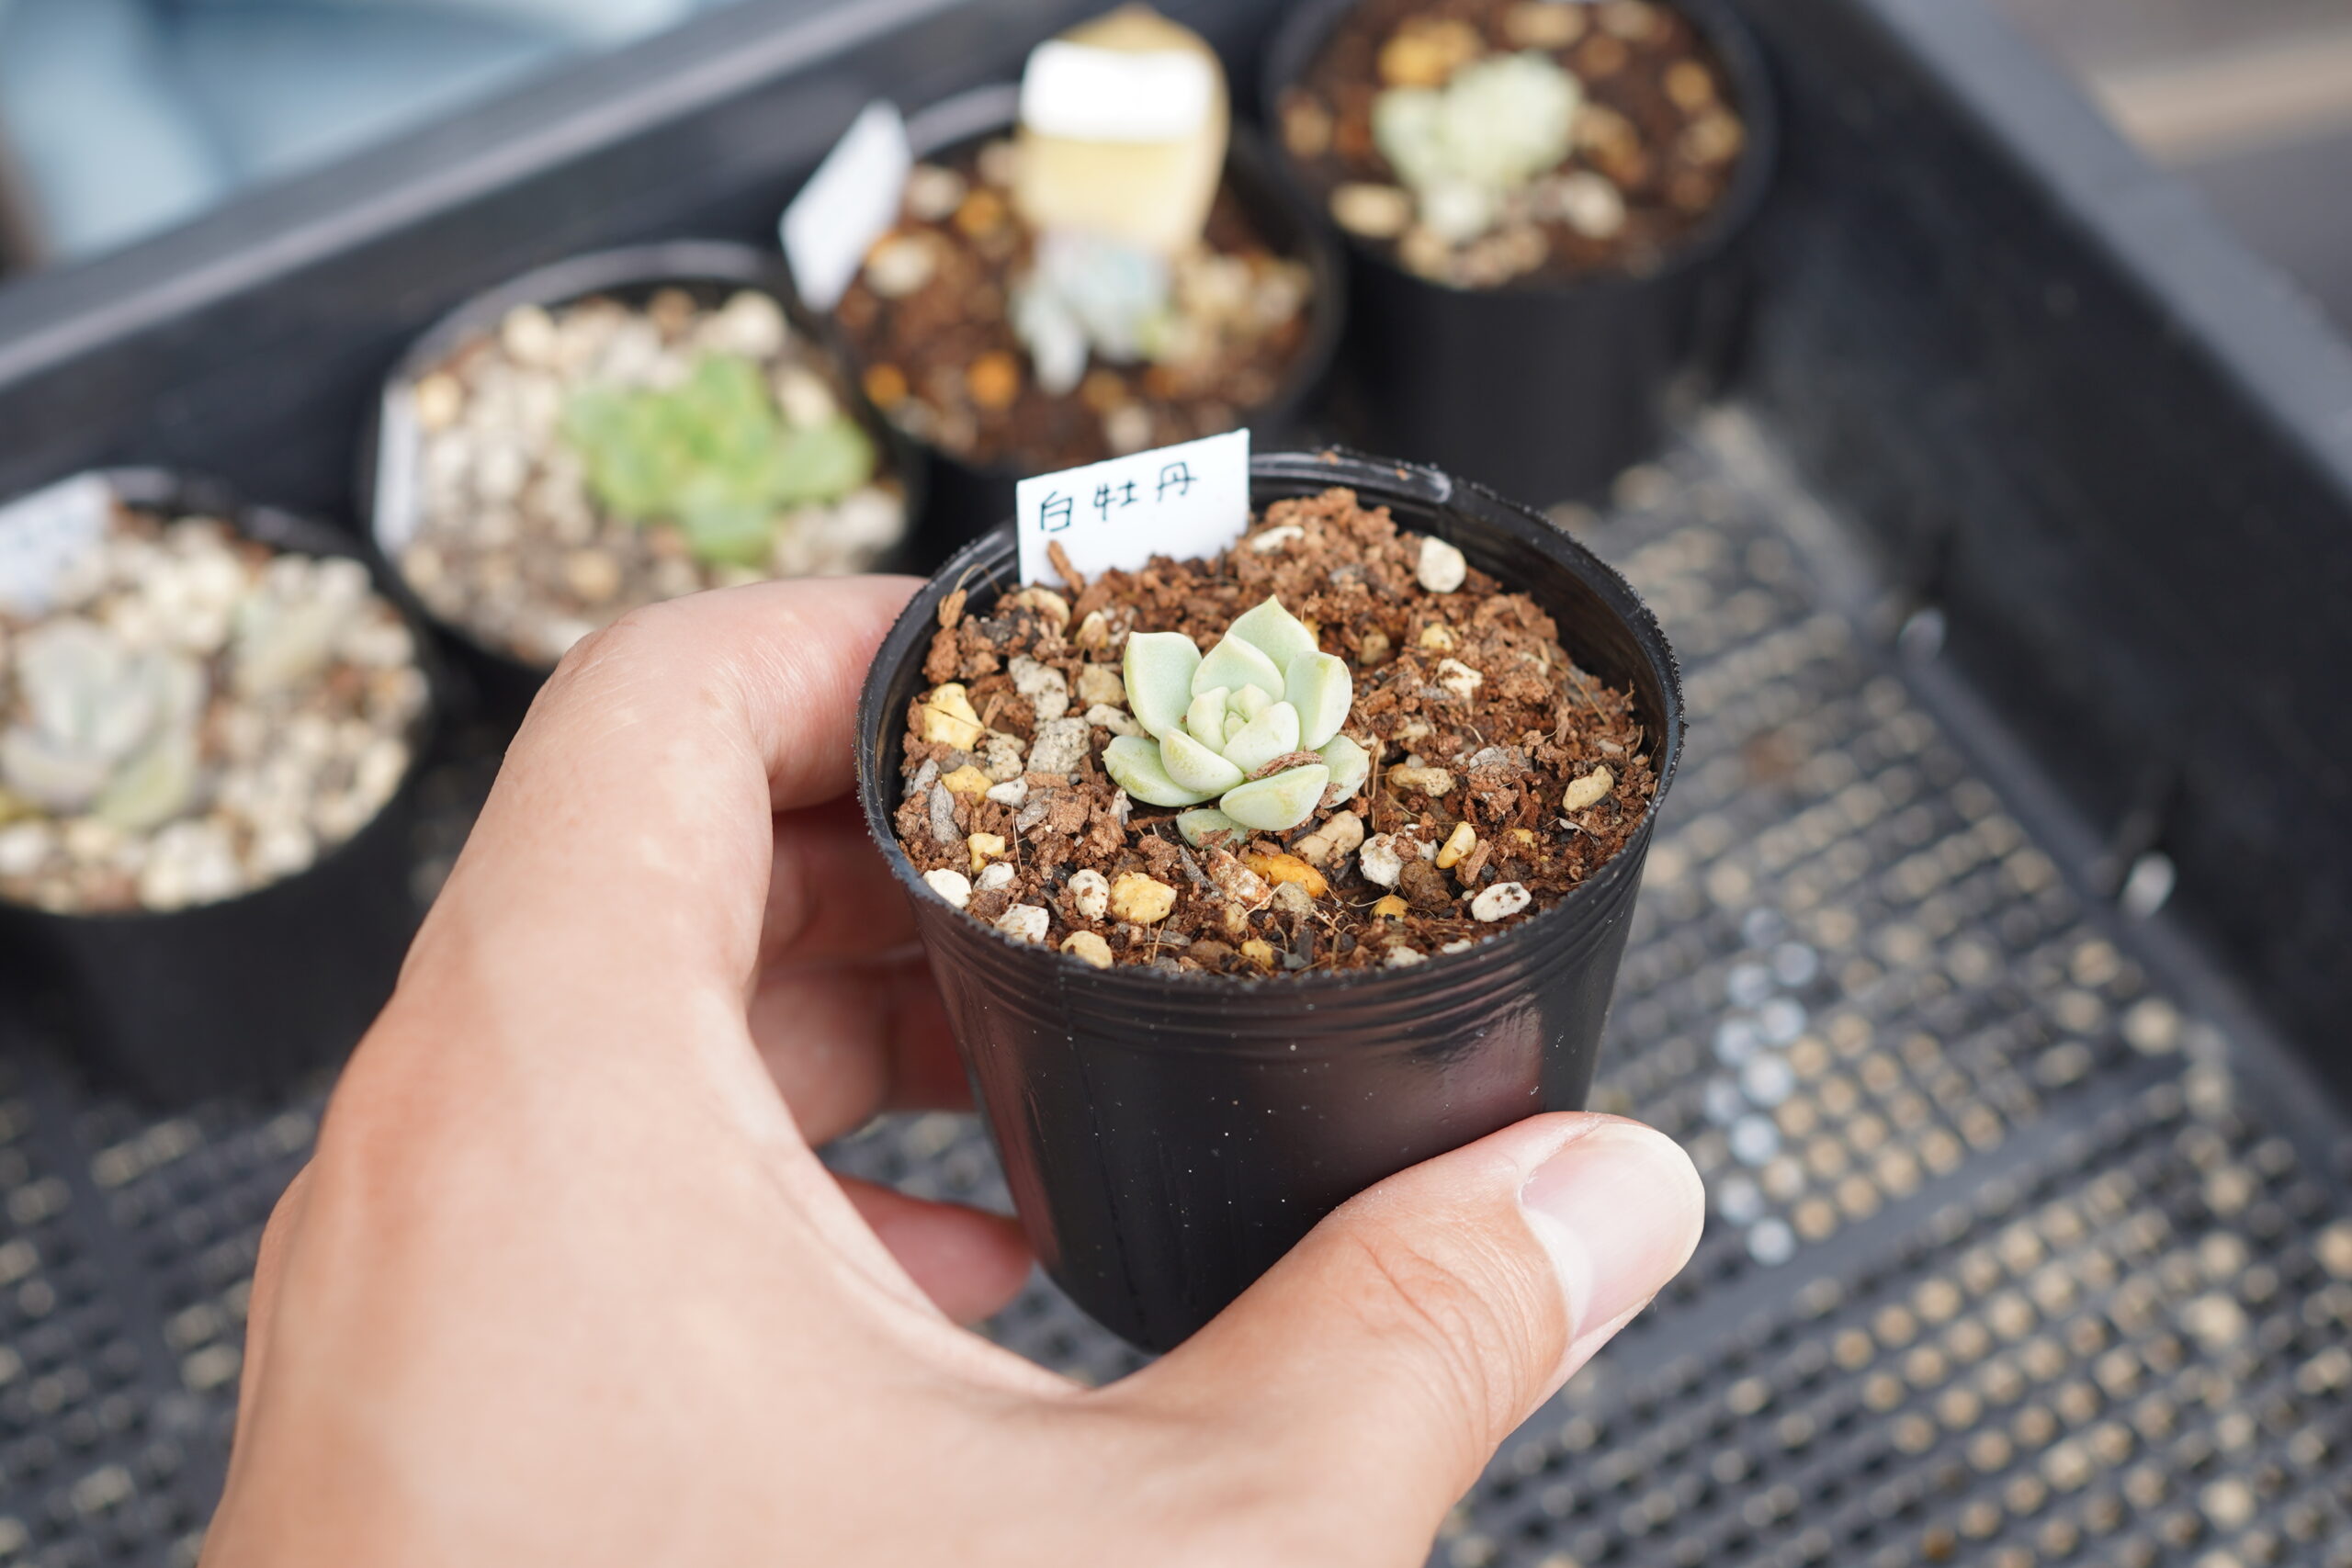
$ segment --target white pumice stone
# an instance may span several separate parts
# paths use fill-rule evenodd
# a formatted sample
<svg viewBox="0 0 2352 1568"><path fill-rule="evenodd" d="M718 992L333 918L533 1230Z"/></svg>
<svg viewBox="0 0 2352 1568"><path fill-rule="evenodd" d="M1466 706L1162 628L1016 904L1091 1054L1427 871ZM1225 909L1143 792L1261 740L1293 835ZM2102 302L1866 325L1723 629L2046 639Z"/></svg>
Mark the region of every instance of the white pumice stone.
<svg viewBox="0 0 2352 1568"><path fill-rule="evenodd" d="M1439 950L1440 953L1449 955L1469 951L1476 944L1472 939L1464 938L1443 944Z"/></svg>
<svg viewBox="0 0 2352 1568"><path fill-rule="evenodd" d="M1026 656L1016 656L1009 663L1008 670L1017 693L1030 703L1038 720L1045 721L1060 718L1068 712L1069 704L1069 682L1060 671Z"/></svg>
<svg viewBox="0 0 2352 1568"><path fill-rule="evenodd" d="M1017 808L1026 805L1030 793L1030 786L1025 778L1017 777L994 785L985 793L985 798L992 802Z"/></svg>
<svg viewBox="0 0 2352 1568"><path fill-rule="evenodd" d="M1359 853L1359 868L1364 877L1377 886L1394 888L1400 878L1404 862L1394 835L1381 834L1365 840Z"/></svg>
<svg viewBox="0 0 2352 1568"><path fill-rule="evenodd" d="M1417 578L1421 586L1430 592L1445 593L1458 591L1466 580L1467 563L1463 552L1449 543L1432 536L1422 539L1417 568Z"/></svg>
<svg viewBox="0 0 2352 1568"><path fill-rule="evenodd" d="M1509 882L1495 885L1481 891L1472 901L1471 913L1476 919L1489 922L1503 919L1526 908L1532 902L1532 894L1520 883Z"/></svg>
<svg viewBox="0 0 2352 1568"><path fill-rule="evenodd" d="M1109 882L1101 872L1089 867L1077 872L1069 879L1066 886L1074 907L1083 919L1099 921L1107 918L1111 890Z"/></svg>
<svg viewBox="0 0 2352 1568"><path fill-rule="evenodd" d="M1081 718L1064 717L1039 723L1027 760L1027 771L1031 773L1065 776L1075 772L1086 755L1091 742L1088 724Z"/></svg>
<svg viewBox="0 0 2352 1568"><path fill-rule="evenodd" d="M1088 726L1107 729L1114 736L1142 737L1145 733L1143 728L1125 710L1106 703L1096 703L1086 710L1084 716Z"/></svg>
<svg viewBox="0 0 2352 1568"><path fill-rule="evenodd" d="M1010 863L996 863L985 867L979 874L974 885L974 891L983 892L1000 889L1012 886L1016 879L1015 868Z"/></svg>
<svg viewBox="0 0 2352 1568"><path fill-rule="evenodd" d="M1043 944L1050 930L1050 914L1038 906L1016 904L1008 908L995 922L996 929L1019 941Z"/></svg>
<svg viewBox="0 0 2352 1568"><path fill-rule="evenodd" d="M1077 699L1091 708L1097 705L1123 706L1126 700L1125 682L1118 670L1111 665L1091 663L1081 666L1077 684Z"/></svg>
<svg viewBox="0 0 2352 1568"><path fill-rule="evenodd" d="M925 873L922 879L928 886L944 899L959 909L967 908L973 890L972 884L965 875L953 870L940 869Z"/></svg>
<svg viewBox="0 0 2352 1568"><path fill-rule="evenodd" d="M1483 682L1483 674L1457 660L1447 658L1441 660L1436 672L1436 684L1463 700L1469 700Z"/></svg>
<svg viewBox="0 0 2352 1568"><path fill-rule="evenodd" d="M1428 962L1428 955L1411 948L1400 946L1389 949L1384 966L1394 968L1408 967Z"/></svg>

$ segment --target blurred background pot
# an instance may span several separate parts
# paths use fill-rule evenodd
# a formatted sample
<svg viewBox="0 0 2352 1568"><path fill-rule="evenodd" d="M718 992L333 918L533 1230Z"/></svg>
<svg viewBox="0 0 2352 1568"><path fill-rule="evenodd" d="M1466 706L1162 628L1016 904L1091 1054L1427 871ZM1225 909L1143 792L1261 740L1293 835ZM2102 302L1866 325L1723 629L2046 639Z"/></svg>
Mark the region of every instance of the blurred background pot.
<svg viewBox="0 0 2352 1568"><path fill-rule="evenodd" d="M1342 232L1354 303L1348 338L1350 400L1333 412L1340 430L1372 447L1429 461L1544 504L1600 491L1619 471L1656 452L1673 408L1697 399L1728 370L1747 311L1749 280L1743 240L1766 194L1778 150L1778 125L1770 77L1750 32L1720 0L1669 0L1704 37L1724 71L1746 135L1735 173L1707 220L1650 271L1562 278L1537 274L1485 289L1448 287L1405 269L1388 245ZM1300 0L1270 41L1261 77L1267 123L1281 126L1285 105L1335 30L1363 0ZM1275 150L1283 173L1324 210L1328 197L1286 149Z"/></svg>
<svg viewBox="0 0 2352 1568"><path fill-rule="evenodd" d="M1237 424L1248 424L1261 446L1298 438L1316 414L1347 318L1347 272L1329 227L1276 171L1270 151L1246 126L1233 126L1225 166L1224 187L1272 252L1305 265L1310 278L1305 342L1272 397L1238 411ZM934 441L922 440L929 479L925 535L953 547L973 539L1012 514L1018 480L1069 465L1055 462L979 461L952 452ZM1008 84L960 94L910 118L907 130L918 164L946 159L1014 133L1019 88ZM843 356L862 371L870 370L836 318L831 326Z"/></svg>
<svg viewBox="0 0 2352 1568"><path fill-rule="evenodd" d="M861 703L856 761L869 829L911 897L956 1034L1027 1234L1049 1274L1096 1319L1139 1346L1164 1350L1203 1325L1347 1196L1397 1170L1540 1111L1584 1105L1655 818L1683 742L1682 702L1675 660L1653 616L1617 573L1536 513L1434 468L1329 453L1262 455L1253 462L1253 505L1346 485L1406 527L1449 539L1507 589L1528 592L1557 620L1563 645L1584 669L1633 692L1654 746L1658 794L1624 851L1551 909L1467 951L1407 968L1248 980L1128 965L1099 971L1070 956L1012 940L925 892L894 834L906 709L925 685L922 668L943 598L960 584L984 601L1017 580L1011 530L999 530L961 551L912 603L882 645Z"/></svg>
<svg viewBox="0 0 2352 1568"><path fill-rule="evenodd" d="M824 570L927 570L943 551L928 551L918 537L922 461L915 447L867 407L817 326L790 300L775 254L738 243L686 239L574 257L528 274L468 302L437 323L408 350L386 382L359 489L362 514L408 601L453 642L483 718L505 726L516 722L561 654L557 643L616 617L633 603L709 587L717 569L696 560L656 562L678 577L671 591L639 594L613 565L636 545L642 525L615 520L584 481L561 477L582 462L560 426L542 434L515 434L509 443L529 467L506 502L468 506L464 528L476 529L493 513L551 504L543 495L561 495L579 538L524 540L522 547L568 552L563 592L573 592L572 561L581 569L580 591L606 594L593 604L559 605L546 588L521 594L548 630L534 649L517 635L502 636L462 601L481 585L458 580L467 566L459 554L437 544L428 519L432 429L458 416L459 384L450 367L469 352L516 353L518 337L545 338L571 306L605 299L646 320L660 301L684 299L710 321L745 293L774 307L763 320L744 323L755 340L781 317L788 346L760 354L703 346L692 353L761 361L770 382L790 376L864 432L874 450L874 473L842 501L821 502L826 527L842 530L838 541L823 540ZM611 356L590 364L553 367L566 394L600 383ZM779 546L775 558L742 570L747 576L793 575ZM895 498L888 516L868 491Z"/></svg>
<svg viewBox="0 0 2352 1568"><path fill-rule="evenodd" d="M402 615L395 623L413 649L423 699L404 735L406 765L390 796L359 826L301 869L223 898L178 908L77 912L0 897L0 954L19 994L35 1000L70 1049L105 1085L175 1105L227 1091L282 1089L305 1073L336 1060L357 1040L389 996L422 910L411 883L411 836L416 815L420 765L435 729L435 669L423 628ZM399 615L379 564L345 532L266 507L244 505L214 482L148 469L117 469L96 475L125 507L168 521L189 516L220 519L241 536L285 554L361 562L376 592Z"/></svg>

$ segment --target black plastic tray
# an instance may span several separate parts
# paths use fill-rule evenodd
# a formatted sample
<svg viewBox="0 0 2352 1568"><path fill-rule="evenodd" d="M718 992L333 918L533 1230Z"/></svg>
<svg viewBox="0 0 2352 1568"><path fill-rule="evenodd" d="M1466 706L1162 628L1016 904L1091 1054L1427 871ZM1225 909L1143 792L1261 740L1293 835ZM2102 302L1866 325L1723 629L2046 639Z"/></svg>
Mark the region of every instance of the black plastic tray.
<svg viewBox="0 0 2352 1568"><path fill-rule="evenodd" d="M2352 1438L2352 1138L2313 1073L2344 1072L2332 1025L2352 993L2352 713L2330 677L2351 666L2352 357L2110 135L1973 0L1744 0L1771 50L1790 121L1745 378L1602 513L1566 515L1653 601L1687 662L1692 745L1657 843L1597 1094L1685 1138L1711 1178L1711 1233L1684 1280L1510 1444L1439 1542L1444 1564L2352 1562L2341 1454ZM375 387L403 343L458 299L562 254L682 232L762 237L797 179L873 92L919 105L1006 71L1075 4L747 0L691 28L114 258L0 289L0 493L107 460L218 470L255 496L348 518L353 455ZM310 1145L322 1091L160 1116L90 1093L37 1037L0 1046L0 1563L190 1562L226 1456L245 1291L262 1219ZM933 1193L995 1196L993 1165L967 1121L890 1121L835 1148L836 1163ZM1074 1376L1114 1377L1131 1356L1038 1286L991 1332ZM456 844L495 757L495 737L456 737L424 786L424 881ZM1210 30L1246 69L1271 7L1218 0L1169 8ZM2179 881L2162 914L2128 918L2110 895L2160 853Z"/></svg>

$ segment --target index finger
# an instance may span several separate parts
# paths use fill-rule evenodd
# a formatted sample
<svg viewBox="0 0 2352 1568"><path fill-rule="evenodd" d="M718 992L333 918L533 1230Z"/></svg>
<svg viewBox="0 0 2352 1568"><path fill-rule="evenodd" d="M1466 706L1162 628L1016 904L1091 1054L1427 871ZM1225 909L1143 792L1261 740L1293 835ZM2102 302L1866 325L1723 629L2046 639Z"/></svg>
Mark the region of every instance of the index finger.
<svg viewBox="0 0 2352 1568"><path fill-rule="evenodd" d="M772 814L834 799L851 787L854 705L876 648L915 585L907 579L869 578L765 583L648 607L590 638L566 659L531 709L469 842L413 949L403 987L450 968L499 975L504 995L576 1004L579 1017L642 1023L649 1003L726 992L740 1005L753 979L771 865Z"/></svg>

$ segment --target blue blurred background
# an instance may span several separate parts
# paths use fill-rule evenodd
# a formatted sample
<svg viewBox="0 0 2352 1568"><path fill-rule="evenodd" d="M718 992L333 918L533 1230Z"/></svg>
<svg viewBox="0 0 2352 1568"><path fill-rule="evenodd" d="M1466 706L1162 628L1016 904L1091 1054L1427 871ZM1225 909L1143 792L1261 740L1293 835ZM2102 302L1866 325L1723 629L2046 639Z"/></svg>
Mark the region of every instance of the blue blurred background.
<svg viewBox="0 0 2352 1568"><path fill-rule="evenodd" d="M10 164L14 249L20 263L71 260L119 246L198 215L247 185L316 166L587 51L616 48L732 0L0 0L0 149Z"/></svg>

